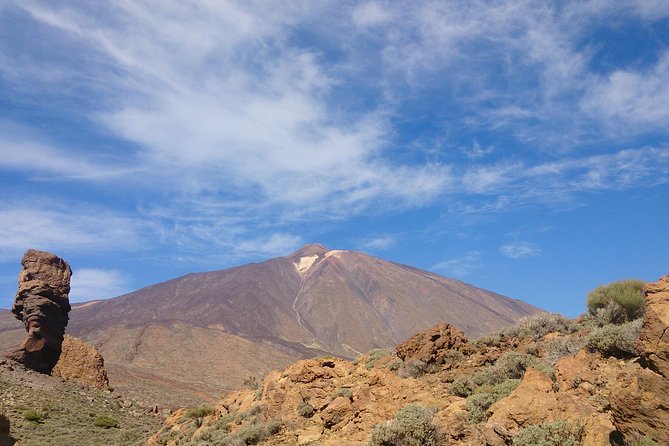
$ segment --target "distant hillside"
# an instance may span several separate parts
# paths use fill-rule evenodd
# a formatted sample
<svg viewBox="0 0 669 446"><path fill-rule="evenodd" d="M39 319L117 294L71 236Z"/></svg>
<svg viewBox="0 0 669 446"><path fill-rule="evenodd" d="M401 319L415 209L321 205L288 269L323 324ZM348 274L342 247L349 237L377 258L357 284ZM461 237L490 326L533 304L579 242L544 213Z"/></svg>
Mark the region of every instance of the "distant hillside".
<svg viewBox="0 0 669 446"><path fill-rule="evenodd" d="M171 404L210 400L227 390L241 386L244 379L250 376L260 377L272 369L284 367L297 359L328 354L351 357L374 348L391 346L417 332L440 322L448 322L460 328L471 338L514 323L518 318L541 311L531 305L424 271L352 251L329 250L319 245L308 245L291 255L221 271L191 274L149 287L109 300L74 306L68 332L95 343L103 354L113 385L142 395L148 401L166 401Z"/></svg>

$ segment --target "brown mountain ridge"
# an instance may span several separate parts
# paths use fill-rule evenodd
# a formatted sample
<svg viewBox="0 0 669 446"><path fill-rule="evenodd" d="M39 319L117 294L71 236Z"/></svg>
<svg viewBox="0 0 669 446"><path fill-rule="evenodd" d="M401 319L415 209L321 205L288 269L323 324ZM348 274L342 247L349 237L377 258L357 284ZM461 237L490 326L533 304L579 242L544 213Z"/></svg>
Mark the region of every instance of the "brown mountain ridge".
<svg viewBox="0 0 669 446"><path fill-rule="evenodd" d="M428 272L353 251L328 249L313 243L287 256L225 270L191 274L141 289L113 299L73 305L67 332L95 344L103 355L112 385L147 401L172 405L211 401L224 392L241 386L245 379L262 376L273 369L282 368L299 359L330 354L350 358L372 349L392 346L413 334L441 322L447 322L463 330L468 337L474 338L512 324L520 318L541 311L531 305ZM12 324L0 317L2 344L13 340Z"/></svg>

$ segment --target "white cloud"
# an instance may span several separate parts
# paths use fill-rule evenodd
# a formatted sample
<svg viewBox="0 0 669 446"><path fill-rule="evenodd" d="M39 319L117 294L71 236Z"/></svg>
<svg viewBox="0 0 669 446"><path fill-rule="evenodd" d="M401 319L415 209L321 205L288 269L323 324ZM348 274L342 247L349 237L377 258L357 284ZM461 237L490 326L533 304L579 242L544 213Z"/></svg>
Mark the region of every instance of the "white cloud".
<svg viewBox="0 0 669 446"><path fill-rule="evenodd" d="M30 248L55 252L68 251L89 252L121 249L126 250L137 249L147 242L147 225L136 220L118 215L97 207L75 207L67 208L61 205L56 205L45 200L37 200L23 203L0 202L0 261L20 258L25 250Z"/></svg>
<svg viewBox="0 0 669 446"><path fill-rule="evenodd" d="M283 254L301 242L288 221L344 219L372 211L398 212L410 207L436 205L468 212L496 212L513 206L568 201L575 193L652 185L667 181L669 149L660 146L620 150L621 142L610 139L613 127L630 134L661 129L669 118L669 55L665 54L654 67L619 67L606 74L592 74L592 48L581 44L595 25L604 26L617 20L658 20L668 13L662 2L589 0L564 3L502 1L494 2L376 1L354 3L254 1L152 3L138 0L115 1L103 10L85 3L14 1L0 12L20 13L22 32L42 35L40 51L30 46L36 39L16 37L17 48L0 43L0 73L17 96L59 107L90 131L127 142L131 155L116 153L117 140L104 147L69 147L51 134L34 136L33 129L0 122L1 169L51 180L123 179L104 190L133 187L143 223L109 211L34 205L13 206L0 220L1 249L23 250L25 244L92 249L120 240L120 247L146 242L148 224L185 259L208 258L214 250L232 256ZM403 141L403 131L413 132L414 113L429 115L431 129L414 140L437 141L417 155ZM494 147L477 143L461 157L459 135L464 133L506 138Z"/></svg>
<svg viewBox="0 0 669 446"><path fill-rule="evenodd" d="M669 120L669 51L665 51L657 63L649 69L642 71L618 70L608 74L604 79L599 79L584 98L581 104L588 114L594 115L604 122L610 131L617 132L641 131L650 128L666 129L666 125Z"/></svg>
<svg viewBox="0 0 669 446"><path fill-rule="evenodd" d="M0 120L0 145L2 152L0 159L0 169L19 171L26 173L33 177L70 179L83 180L109 179L124 175L136 174L140 169L136 167L125 167L117 161L108 158L103 160L95 160L87 153L75 153L54 147L35 134L35 129L29 129L4 120Z"/></svg>
<svg viewBox="0 0 669 446"><path fill-rule="evenodd" d="M130 291L129 279L121 272L116 270L89 268L74 269L71 281L70 302L82 302L92 300L105 299L118 296L126 293Z"/></svg>
<svg viewBox="0 0 669 446"><path fill-rule="evenodd" d="M517 259L537 256L541 254L541 250L535 245L528 242L520 241L506 244L500 247L500 252L504 255L508 257L513 259Z"/></svg>
<svg viewBox="0 0 669 446"><path fill-rule="evenodd" d="M391 19L391 15L384 5L373 1L358 5L353 11L351 15L354 23L358 26L365 27L379 25L386 23Z"/></svg>
<svg viewBox="0 0 669 446"><path fill-rule="evenodd" d="M121 2L102 13L86 8L56 7L35 2L23 2L19 4L38 22L67 35L67 42L88 58L86 63L70 75L79 82L82 68L94 71L95 82L84 77L83 83L102 103L93 116L100 124L142 148L137 160L144 180L156 184L156 176L174 176L193 188L183 192L199 195L202 191L245 200L249 189L257 190L253 201L287 205L293 210L301 209L341 213L358 212L380 201L412 205L441 192L448 178L441 166L395 165L382 156L388 134L387 119L378 109L340 113L328 99L333 85L342 82L333 78L318 52L286 44L295 23L319 14L319 6L239 2L190 6L186 3L152 8L140 2ZM378 20L383 11L371 3L365 10L366 20ZM71 165L71 171L86 170L84 166Z"/></svg>
<svg viewBox="0 0 669 446"><path fill-rule="evenodd" d="M387 249L391 248L397 244L396 236L388 234L369 238L371 239L363 240L360 244L360 246L365 249L380 250Z"/></svg>
<svg viewBox="0 0 669 446"><path fill-rule="evenodd" d="M477 142L470 148L464 149L462 150L466 157L473 160L479 159L491 154L494 150L494 146L483 147Z"/></svg>
<svg viewBox="0 0 669 446"><path fill-rule="evenodd" d="M462 277L470 275L473 272L481 268L481 253L478 251L467 251L463 256L442 261L434 265L431 269L443 274L450 275L457 277Z"/></svg>

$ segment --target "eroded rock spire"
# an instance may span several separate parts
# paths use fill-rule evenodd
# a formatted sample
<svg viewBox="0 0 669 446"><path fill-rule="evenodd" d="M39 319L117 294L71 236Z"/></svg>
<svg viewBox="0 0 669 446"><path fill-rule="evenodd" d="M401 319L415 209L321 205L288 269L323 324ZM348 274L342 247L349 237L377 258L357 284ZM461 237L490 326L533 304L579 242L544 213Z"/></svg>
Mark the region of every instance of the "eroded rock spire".
<svg viewBox="0 0 669 446"><path fill-rule="evenodd" d="M51 253L30 249L24 255L22 261L23 268L19 275L19 283L12 310L15 317L24 323L28 335L17 350L5 353L7 357L21 363L34 370L44 373L50 373L60 357L65 328L68 322L68 314L71 309L68 296L70 289L71 268L63 259Z"/></svg>

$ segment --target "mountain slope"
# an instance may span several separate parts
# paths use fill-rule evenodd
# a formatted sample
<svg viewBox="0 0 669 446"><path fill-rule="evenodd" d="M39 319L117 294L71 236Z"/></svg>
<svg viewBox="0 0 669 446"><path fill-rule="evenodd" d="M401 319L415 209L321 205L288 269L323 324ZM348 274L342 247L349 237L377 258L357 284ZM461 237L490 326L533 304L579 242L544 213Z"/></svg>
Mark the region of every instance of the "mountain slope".
<svg viewBox="0 0 669 446"><path fill-rule="evenodd" d="M291 255L226 270L192 274L142 289L114 299L74 306L68 332L95 343L102 353L113 385L141 392L146 399L176 404L212 398L229 389L240 386L248 375L261 376L272 369L283 367L300 358L330 354L351 357L374 348L391 346L414 333L440 322L449 322L473 337L510 325L519 318L540 311L531 305L427 272L352 251L329 250L319 245L308 245Z"/></svg>

